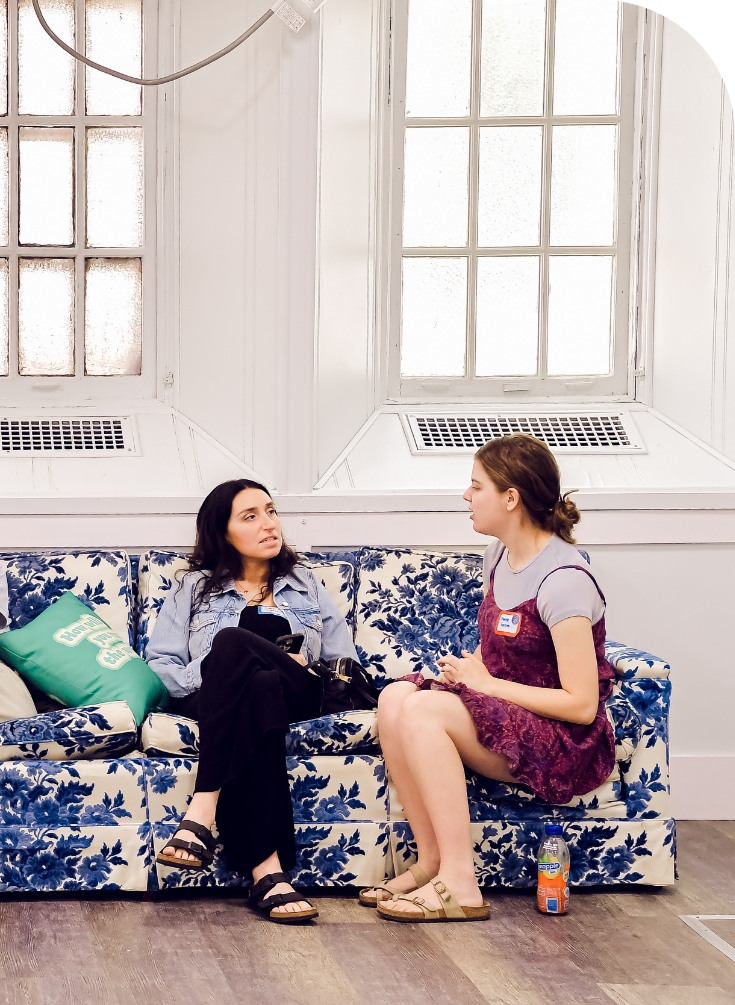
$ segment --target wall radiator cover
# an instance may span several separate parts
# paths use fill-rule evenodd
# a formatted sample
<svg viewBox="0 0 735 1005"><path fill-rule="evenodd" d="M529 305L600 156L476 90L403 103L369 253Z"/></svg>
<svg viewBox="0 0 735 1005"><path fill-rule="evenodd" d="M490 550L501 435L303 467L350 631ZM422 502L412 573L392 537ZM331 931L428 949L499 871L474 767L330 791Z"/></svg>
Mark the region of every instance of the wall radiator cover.
<svg viewBox="0 0 735 1005"><path fill-rule="evenodd" d="M597 411L593 413L477 414L404 414L404 421L408 424L409 444L415 453L431 453L473 452L489 440L516 433L525 433L541 439L555 452L586 453L602 453L641 452L645 448L628 412Z"/></svg>
<svg viewBox="0 0 735 1005"><path fill-rule="evenodd" d="M132 452L133 444L129 417L94 417L50 417L0 418L0 454L116 454Z"/></svg>

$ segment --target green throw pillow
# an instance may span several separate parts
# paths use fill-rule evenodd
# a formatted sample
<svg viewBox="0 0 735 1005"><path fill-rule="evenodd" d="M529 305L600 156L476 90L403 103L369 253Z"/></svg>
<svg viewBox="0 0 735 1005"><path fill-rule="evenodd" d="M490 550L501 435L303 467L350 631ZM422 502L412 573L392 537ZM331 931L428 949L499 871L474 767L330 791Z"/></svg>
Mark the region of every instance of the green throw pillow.
<svg viewBox="0 0 735 1005"><path fill-rule="evenodd" d="M122 700L127 702L139 726L151 710L164 710L170 697L162 681L120 636L70 592L66 592L54 603L23 628L0 634L0 657L24 678L52 698L70 708Z"/></svg>

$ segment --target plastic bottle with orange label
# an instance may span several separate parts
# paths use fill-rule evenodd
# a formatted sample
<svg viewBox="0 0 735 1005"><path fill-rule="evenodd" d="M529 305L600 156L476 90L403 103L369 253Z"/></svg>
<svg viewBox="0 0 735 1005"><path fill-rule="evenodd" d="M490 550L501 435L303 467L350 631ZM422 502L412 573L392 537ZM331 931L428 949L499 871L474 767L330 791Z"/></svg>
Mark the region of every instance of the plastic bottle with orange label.
<svg viewBox="0 0 735 1005"><path fill-rule="evenodd" d="M562 836L562 824L545 824L545 836L539 847L538 858L538 876L537 899L538 909L543 913L559 915L567 913L569 905L569 880L570 858L568 847Z"/></svg>

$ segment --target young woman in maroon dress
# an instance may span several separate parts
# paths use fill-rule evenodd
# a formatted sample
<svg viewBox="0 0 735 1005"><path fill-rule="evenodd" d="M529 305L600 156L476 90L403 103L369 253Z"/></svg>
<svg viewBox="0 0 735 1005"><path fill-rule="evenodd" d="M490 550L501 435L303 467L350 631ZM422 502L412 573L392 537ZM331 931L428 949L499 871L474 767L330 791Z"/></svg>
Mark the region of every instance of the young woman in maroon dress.
<svg viewBox="0 0 735 1005"><path fill-rule="evenodd" d="M425 678L419 672L394 682L382 691L378 713L381 744L388 768L418 845L418 863L385 886L362 891L361 903L376 905L382 917L406 921L481 920L489 915L475 876L464 768L504 782L525 784L546 801L562 804L599 786L614 768L614 737L604 709L615 673L604 657L604 597L573 543L572 531L581 516L567 495L561 497L559 468L544 443L523 434L492 440L477 452L470 486L464 495L476 531L499 539L488 548L485 561L485 598L478 615L481 643L476 652L440 658L441 678Z"/></svg>

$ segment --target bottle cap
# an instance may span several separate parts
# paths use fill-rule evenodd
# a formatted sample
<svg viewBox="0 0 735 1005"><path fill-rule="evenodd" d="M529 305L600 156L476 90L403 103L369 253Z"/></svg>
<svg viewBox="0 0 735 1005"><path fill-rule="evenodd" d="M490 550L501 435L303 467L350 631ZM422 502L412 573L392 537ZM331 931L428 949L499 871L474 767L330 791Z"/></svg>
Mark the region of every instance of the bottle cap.
<svg viewBox="0 0 735 1005"><path fill-rule="evenodd" d="M563 835L563 828L561 824L557 823L545 823L545 831L546 835L559 836Z"/></svg>

